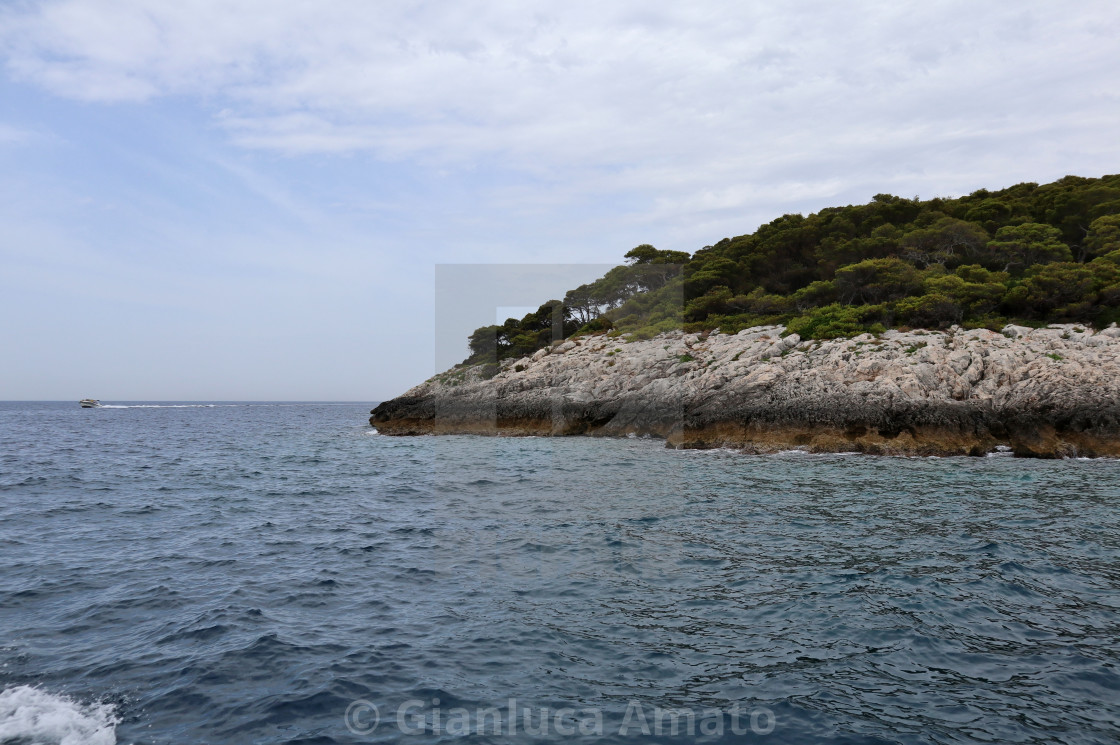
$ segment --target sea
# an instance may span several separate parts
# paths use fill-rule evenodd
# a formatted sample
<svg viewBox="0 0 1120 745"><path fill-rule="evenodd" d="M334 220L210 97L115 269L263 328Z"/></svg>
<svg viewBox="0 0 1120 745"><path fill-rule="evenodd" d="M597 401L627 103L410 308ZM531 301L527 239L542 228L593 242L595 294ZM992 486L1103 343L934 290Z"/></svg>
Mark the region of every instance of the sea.
<svg viewBox="0 0 1120 745"><path fill-rule="evenodd" d="M429 437L383 437L366 422L371 403L122 403L82 410L76 402L0 403L0 742L5 745L443 743L1115 743L1120 741L1120 462L1112 460L1026 460L999 453L980 458L913 458L672 450L656 439Z"/></svg>

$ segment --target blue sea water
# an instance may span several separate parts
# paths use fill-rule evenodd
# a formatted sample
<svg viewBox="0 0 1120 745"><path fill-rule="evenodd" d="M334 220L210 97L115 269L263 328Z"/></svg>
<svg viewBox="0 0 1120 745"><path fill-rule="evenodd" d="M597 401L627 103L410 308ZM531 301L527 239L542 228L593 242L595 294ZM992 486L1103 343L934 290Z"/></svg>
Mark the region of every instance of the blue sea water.
<svg viewBox="0 0 1120 745"><path fill-rule="evenodd" d="M1115 743L1120 739L1120 463L1114 461L1031 461L1007 457L934 459L671 451L654 440L378 436L366 423L369 404L134 405L88 410L69 403L0 403L0 744L183 744L436 742Z"/></svg>

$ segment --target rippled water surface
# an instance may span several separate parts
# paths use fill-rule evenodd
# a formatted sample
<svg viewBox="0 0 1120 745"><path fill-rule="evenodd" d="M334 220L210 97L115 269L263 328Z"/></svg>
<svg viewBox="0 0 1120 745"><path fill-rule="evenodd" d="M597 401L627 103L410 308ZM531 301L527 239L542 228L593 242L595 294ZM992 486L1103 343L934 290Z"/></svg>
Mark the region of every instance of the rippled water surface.
<svg viewBox="0 0 1120 745"><path fill-rule="evenodd" d="M1120 469L1116 461L1028 461L1011 458L917 459L669 451L650 440L437 438L378 437L365 423L368 404L258 405L79 409L76 404L8 403L0 412L0 743L725 742L818 743L1114 743L1120 739Z"/></svg>

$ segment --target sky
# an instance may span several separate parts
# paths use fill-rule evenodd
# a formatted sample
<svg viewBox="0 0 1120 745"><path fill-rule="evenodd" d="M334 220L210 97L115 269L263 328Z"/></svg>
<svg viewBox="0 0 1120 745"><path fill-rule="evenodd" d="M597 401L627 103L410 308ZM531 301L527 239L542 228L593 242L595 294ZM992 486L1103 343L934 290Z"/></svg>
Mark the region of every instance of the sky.
<svg viewBox="0 0 1120 745"><path fill-rule="evenodd" d="M1075 175L1095 177L1120 171L1120 6L1112 0L1074 2L747 2L464 0L454 3L282 0L0 0L0 400L380 400L398 395L468 350L450 331L493 323L505 308L528 306L526 288L542 302L596 276L638 244L691 252L789 213L867 202L877 192L932 199ZM510 266L531 265L532 285L510 286Z"/></svg>

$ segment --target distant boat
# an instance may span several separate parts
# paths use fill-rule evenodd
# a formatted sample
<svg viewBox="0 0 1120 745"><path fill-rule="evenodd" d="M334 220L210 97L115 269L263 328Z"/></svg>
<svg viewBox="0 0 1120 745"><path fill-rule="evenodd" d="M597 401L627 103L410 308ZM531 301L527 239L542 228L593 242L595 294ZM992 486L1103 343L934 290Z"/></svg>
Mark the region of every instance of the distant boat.
<svg viewBox="0 0 1120 745"><path fill-rule="evenodd" d="M91 399L83 399L79 401L81 408L96 408L101 406L99 400Z"/></svg>

